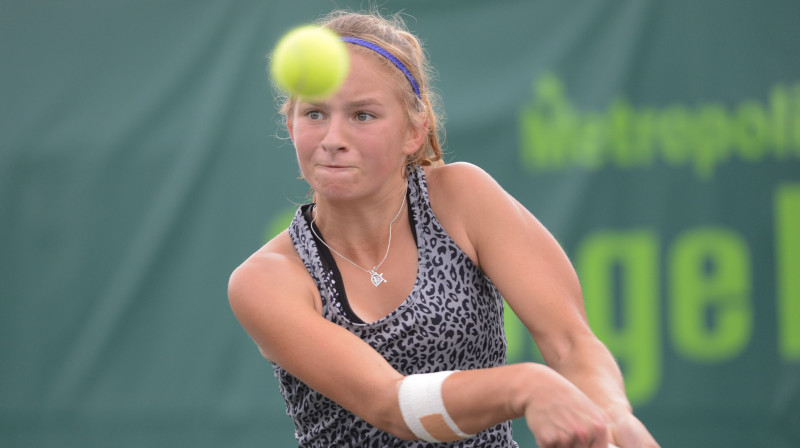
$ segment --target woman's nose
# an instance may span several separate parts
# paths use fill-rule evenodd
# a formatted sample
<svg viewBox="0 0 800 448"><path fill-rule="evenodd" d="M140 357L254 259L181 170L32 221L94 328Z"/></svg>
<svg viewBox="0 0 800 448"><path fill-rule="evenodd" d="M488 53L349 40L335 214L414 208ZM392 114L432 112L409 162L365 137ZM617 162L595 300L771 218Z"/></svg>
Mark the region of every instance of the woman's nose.
<svg viewBox="0 0 800 448"><path fill-rule="evenodd" d="M327 128L321 144L326 151L337 151L347 149L346 128L346 123L344 119L333 115L329 120Z"/></svg>

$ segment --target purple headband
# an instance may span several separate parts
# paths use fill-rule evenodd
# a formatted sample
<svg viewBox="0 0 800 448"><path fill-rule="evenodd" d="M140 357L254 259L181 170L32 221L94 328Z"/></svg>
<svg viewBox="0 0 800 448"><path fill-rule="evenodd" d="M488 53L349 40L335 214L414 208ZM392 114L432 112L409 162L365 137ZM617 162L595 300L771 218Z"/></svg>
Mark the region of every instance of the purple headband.
<svg viewBox="0 0 800 448"><path fill-rule="evenodd" d="M380 54L394 64L398 69L402 71L410 83L418 99L421 99L421 96L418 85L412 74L402 62L390 53L378 45L368 41L352 37L345 36L341 38L342 41L362 46L370 49Z"/></svg>

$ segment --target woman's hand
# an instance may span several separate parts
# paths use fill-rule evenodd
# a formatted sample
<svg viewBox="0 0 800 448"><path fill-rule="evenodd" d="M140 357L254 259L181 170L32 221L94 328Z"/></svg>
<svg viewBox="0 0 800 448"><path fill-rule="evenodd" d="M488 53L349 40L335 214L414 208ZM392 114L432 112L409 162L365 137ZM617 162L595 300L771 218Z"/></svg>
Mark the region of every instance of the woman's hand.
<svg viewBox="0 0 800 448"><path fill-rule="evenodd" d="M553 370L542 366L548 373L541 375L541 379L526 400L524 414L529 428L535 437L540 448L559 448L563 447L580 448L608 448L610 441L610 423L605 413L575 386Z"/></svg>
<svg viewBox="0 0 800 448"><path fill-rule="evenodd" d="M608 416L611 420L611 427L616 445L622 448L659 448L659 444L654 439L643 424L632 414L628 412L623 412L615 416Z"/></svg>

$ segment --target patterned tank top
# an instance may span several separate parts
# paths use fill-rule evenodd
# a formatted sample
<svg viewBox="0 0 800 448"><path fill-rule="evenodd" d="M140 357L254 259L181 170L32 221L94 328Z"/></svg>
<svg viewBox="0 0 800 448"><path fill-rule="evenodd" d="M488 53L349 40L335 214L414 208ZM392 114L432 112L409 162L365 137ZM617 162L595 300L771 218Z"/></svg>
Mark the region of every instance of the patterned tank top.
<svg viewBox="0 0 800 448"><path fill-rule="evenodd" d="M375 322L365 323L354 314L349 306L338 269L328 249L316 239L310 229L312 203L301 206L289 228L289 233L295 247L319 289L324 317L348 330L369 344L403 375L451 370L469 370L503 365L506 361L506 342L504 328L502 299L494 285L464 253L446 233L431 210L424 170L419 167L409 172L407 198L410 222L418 247L417 279L410 294L401 305L388 315ZM309 387L274 363L273 368L286 403L287 413L295 424L295 435L301 447L375 447L431 448L438 447L483 447L512 448L518 446L512 439L512 424L508 421L486 430L469 439L443 444L402 440L376 428Z"/></svg>

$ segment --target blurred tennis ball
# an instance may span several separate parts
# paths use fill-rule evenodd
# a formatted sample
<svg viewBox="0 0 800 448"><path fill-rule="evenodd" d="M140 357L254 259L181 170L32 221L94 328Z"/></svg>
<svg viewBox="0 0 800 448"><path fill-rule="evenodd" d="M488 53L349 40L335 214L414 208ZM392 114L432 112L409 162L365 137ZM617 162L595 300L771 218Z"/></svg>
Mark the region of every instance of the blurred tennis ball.
<svg viewBox="0 0 800 448"><path fill-rule="evenodd" d="M279 40L272 54L270 72L276 84L290 95L305 99L323 99L335 93L345 79L349 69L349 57L345 44L338 35L329 29L312 25L306 25L291 30Z"/></svg>

